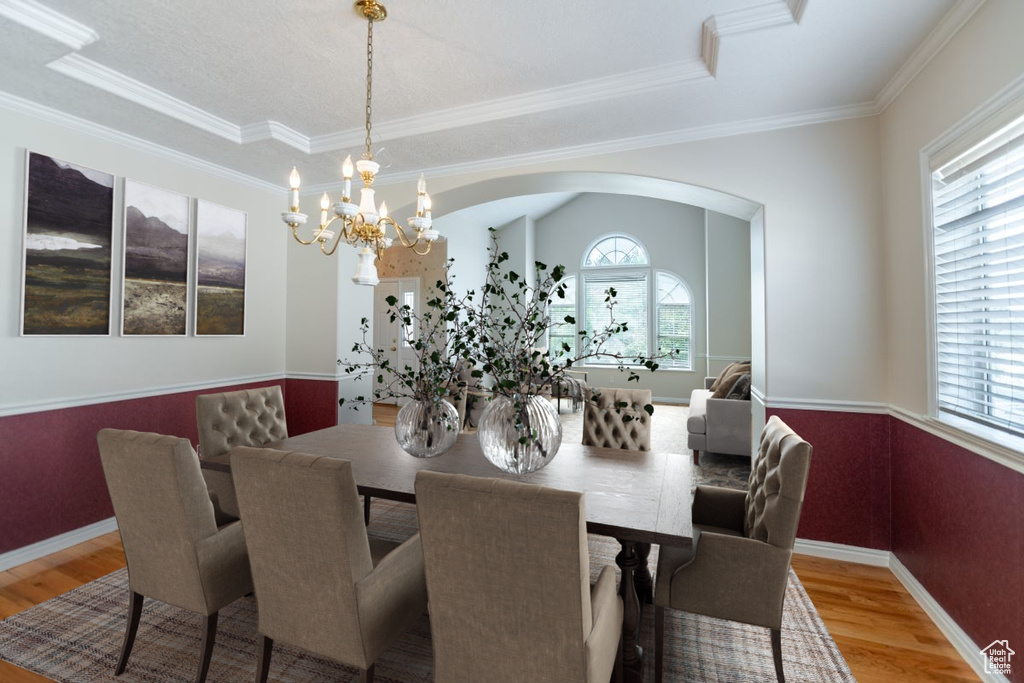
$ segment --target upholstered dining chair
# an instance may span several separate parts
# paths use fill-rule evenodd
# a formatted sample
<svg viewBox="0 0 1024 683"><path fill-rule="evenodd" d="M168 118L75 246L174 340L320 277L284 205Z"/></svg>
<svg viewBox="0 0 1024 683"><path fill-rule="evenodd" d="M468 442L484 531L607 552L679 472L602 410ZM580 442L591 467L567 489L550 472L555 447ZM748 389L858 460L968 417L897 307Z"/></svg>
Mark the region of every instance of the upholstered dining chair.
<svg viewBox="0 0 1024 683"><path fill-rule="evenodd" d="M604 388L595 390L587 388L584 407L582 445L630 450L646 451L650 450L651 428L651 416L644 410L644 406L651 404L652 394L651 390L632 390Z"/></svg>
<svg viewBox="0 0 1024 683"><path fill-rule="evenodd" d="M232 448L240 446L259 447L288 437L284 403L281 387L275 386L196 396L196 409L200 457L204 460L221 460L228 462ZM237 519L239 514L232 473L204 469L203 474L210 491L215 495L219 513L226 517Z"/></svg>
<svg viewBox="0 0 1024 683"><path fill-rule="evenodd" d="M775 668L779 683L785 682L781 650L781 623L792 554L807 482L812 447L776 416L771 416L762 433L746 491L704 486L697 487L692 506L694 533L693 548L685 550L662 546L659 554L655 588L656 660L655 664L656 682L662 681L664 649L664 619L666 607L703 615L769 628Z"/></svg>
<svg viewBox="0 0 1024 683"><path fill-rule="evenodd" d="M400 544L369 539L360 512L359 497L349 461L273 450L240 447L231 454L236 489L249 550L258 609L259 644L256 682L267 681L274 641L298 647L360 669L362 683L372 683L375 660L426 610L427 598L419 534Z"/></svg>
<svg viewBox="0 0 1024 683"><path fill-rule="evenodd" d="M605 565L593 590L589 584L590 571L583 494L518 482L421 471L416 476L415 486L427 585L434 656L434 681L445 683L478 680L539 683L570 682L606 683L613 671L621 675L622 601L616 593L614 568Z"/></svg>
<svg viewBox="0 0 1024 683"><path fill-rule="evenodd" d="M115 671L118 676L124 671L137 633L145 596L203 615L204 621L201 655L195 680L199 683L205 681L214 646L218 613L220 609L253 590L246 546L241 524L237 521L217 529L214 508L201 474L198 459L188 440L156 434L104 429L97 436L102 465L117 522L127 564L130 596L125 637Z"/></svg>

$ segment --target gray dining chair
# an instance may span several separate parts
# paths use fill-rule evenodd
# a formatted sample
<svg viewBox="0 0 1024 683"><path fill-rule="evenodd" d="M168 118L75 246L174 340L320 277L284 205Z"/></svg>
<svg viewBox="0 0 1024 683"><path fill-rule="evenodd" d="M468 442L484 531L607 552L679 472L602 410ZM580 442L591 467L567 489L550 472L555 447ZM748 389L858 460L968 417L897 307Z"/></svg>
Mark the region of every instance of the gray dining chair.
<svg viewBox="0 0 1024 683"><path fill-rule="evenodd" d="M216 525L214 508L199 468L199 461L188 440L159 434L103 429L97 435L102 466L111 498L127 564L130 594L125 637L114 675L123 674L134 643L145 598L149 597L202 615L204 623L200 658L195 681L201 683L205 680L212 656L219 609L252 592L253 587L242 524L236 521L220 528Z"/></svg>
<svg viewBox="0 0 1024 683"><path fill-rule="evenodd" d="M419 534L399 544L369 538L360 513L359 498L350 461L274 450L239 447L232 452L232 466L241 515L247 539L258 608L259 644L256 683L267 681L274 642L285 643L360 669L362 683L372 683L376 659L426 610L427 598Z"/></svg>
<svg viewBox="0 0 1024 683"><path fill-rule="evenodd" d="M583 494L505 480L419 471L416 476L415 488L426 576L434 657L434 680L440 683L469 681L550 683L606 683L614 671L621 675L622 601L616 592L614 567L605 565L593 590L590 585L590 568Z"/></svg>
<svg viewBox="0 0 1024 683"><path fill-rule="evenodd" d="M259 447L288 437L283 394L280 385L261 388L200 395L195 398L200 457L204 460L228 462L231 449L240 446ZM226 518L238 519L239 514L232 473L203 469L203 475L211 492L215 495L218 512Z"/></svg>
<svg viewBox="0 0 1024 683"><path fill-rule="evenodd" d="M692 505L694 535L692 549L682 549L662 546L659 553L654 597L656 634L655 681L661 683L663 672L665 607L769 628L776 673L779 683L785 682L781 649L781 625L791 559L807 482L812 448L777 416L771 416L762 432L746 491L698 485Z"/></svg>
<svg viewBox="0 0 1024 683"><path fill-rule="evenodd" d="M651 404L652 394L651 390L635 390L606 388L596 389L587 388L584 407L582 445L642 451L649 451L651 447L651 416L644 410L644 406Z"/></svg>

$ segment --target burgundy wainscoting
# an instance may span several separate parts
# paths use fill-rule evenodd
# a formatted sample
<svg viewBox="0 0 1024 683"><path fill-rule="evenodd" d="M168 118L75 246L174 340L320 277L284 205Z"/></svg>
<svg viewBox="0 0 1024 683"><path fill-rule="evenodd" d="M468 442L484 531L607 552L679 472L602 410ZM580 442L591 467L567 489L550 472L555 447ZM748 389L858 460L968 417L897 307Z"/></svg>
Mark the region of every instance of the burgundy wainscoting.
<svg viewBox="0 0 1024 683"><path fill-rule="evenodd" d="M200 394L283 384L283 380L230 386L9 416L0 418L0 443L4 444L0 487L0 554L112 517L113 513L99 459L96 433L106 427L154 432L186 438L197 444L195 397Z"/></svg>
<svg viewBox="0 0 1024 683"><path fill-rule="evenodd" d="M289 436L294 436L337 425L339 382L331 380L286 379L285 399L287 424Z"/></svg>
<svg viewBox="0 0 1024 683"><path fill-rule="evenodd" d="M996 640L1008 640L1011 648L1020 653L1011 660L1013 681L1024 681L1024 490L1024 475L929 433L894 416L891 420L893 519L892 552L980 648Z"/></svg>
<svg viewBox="0 0 1024 683"><path fill-rule="evenodd" d="M767 416L776 415L812 446L810 474L798 532L798 538L824 541L882 550L890 550L890 496L889 415L795 409L768 409Z"/></svg>

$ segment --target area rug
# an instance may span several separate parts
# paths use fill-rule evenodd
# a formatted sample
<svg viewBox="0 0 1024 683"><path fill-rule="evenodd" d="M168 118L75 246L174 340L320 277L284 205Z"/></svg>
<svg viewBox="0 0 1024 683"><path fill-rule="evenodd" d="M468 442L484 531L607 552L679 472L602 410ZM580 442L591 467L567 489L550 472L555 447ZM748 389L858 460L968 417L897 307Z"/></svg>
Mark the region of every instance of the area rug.
<svg viewBox="0 0 1024 683"><path fill-rule="evenodd" d="M115 679L113 672L122 641L128 599L126 570L120 570L0 622L0 658L62 683L122 682L127 683L186 683L194 678L200 646L200 618L195 614L147 599L135 645L125 673ZM666 681L751 683L776 680L767 630L668 610L666 624ZM786 599L782 646L787 680L793 682L856 681L795 575L791 574ZM233 683L252 680L256 663L256 602L249 597L236 602L220 612L216 644L208 678L209 683ZM381 683L418 683L432 681L430 622L425 615L377 660L375 680ZM286 646L275 645L269 680L281 683L322 683L359 680L355 670ZM374 536L399 541L414 533L417 524L413 506L374 499L369 530ZM589 537L593 581L604 565L612 565L619 546L605 537ZM639 642L648 654L644 682L653 682L653 608L644 609ZM651 567L656 566L657 548L650 556ZM481 672L481 682L493 680L486 672Z"/></svg>

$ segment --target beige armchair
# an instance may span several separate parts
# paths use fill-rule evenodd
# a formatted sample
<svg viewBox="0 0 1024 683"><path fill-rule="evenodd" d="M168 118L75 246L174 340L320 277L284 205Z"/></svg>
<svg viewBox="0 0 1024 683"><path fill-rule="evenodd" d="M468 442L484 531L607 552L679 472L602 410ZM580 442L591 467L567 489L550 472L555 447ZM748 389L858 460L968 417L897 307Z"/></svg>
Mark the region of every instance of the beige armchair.
<svg viewBox="0 0 1024 683"><path fill-rule="evenodd" d="M375 660L425 611L427 599L419 535L399 544L369 539L360 512L359 497L349 461L273 450L240 447L232 455L235 484L250 555L258 609L259 650L256 681L267 681L273 641L281 642L360 668L363 683L372 682Z"/></svg>
<svg viewBox="0 0 1024 683"><path fill-rule="evenodd" d="M603 388L596 390L598 394L595 399L594 390L587 389L584 408L582 445L629 450L650 451L651 426L650 417L644 409L645 405L651 404L652 394L651 390L632 390Z"/></svg>
<svg viewBox="0 0 1024 683"><path fill-rule="evenodd" d="M502 480L419 471L415 486L430 607L431 632L434 649L434 680L440 683L487 680L497 682L564 683L571 682L606 683L614 670L621 674L622 601L616 593L614 567L604 567L593 590L589 585L590 567L582 493Z"/></svg>
<svg viewBox="0 0 1024 683"><path fill-rule="evenodd" d="M664 546L660 549L655 587L656 663L656 682L660 683L663 669L664 611L666 607L717 618L726 619L769 628L777 678L784 683L781 649L781 623L791 558L809 471L811 447L774 415L763 430L746 492L698 485L692 508L694 535L693 548L684 550Z"/></svg>
<svg viewBox="0 0 1024 683"><path fill-rule="evenodd" d="M245 541L240 523L236 521L218 529L212 504L200 471L198 458L186 439L155 434L105 429L97 437L102 465L117 521L128 569L130 598L125 638L115 672L118 676L125 670L138 628L145 596L203 615L204 621L201 655L195 681L203 683L207 675L215 640L218 610L252 591L252 582Z"/></svg>
<svg viewBox="0 0 1024 683"><path fill-rule="evenodd" d="M283 395L280 385L255 389L196 396L196 408L200 456L205 460L229 462L231 450L238 446L260 447L268 443L288 438ZM218 513L226 518L238 518L239 512L231 473L204 469L203 474L209 489L214 495Z"/></svg>

